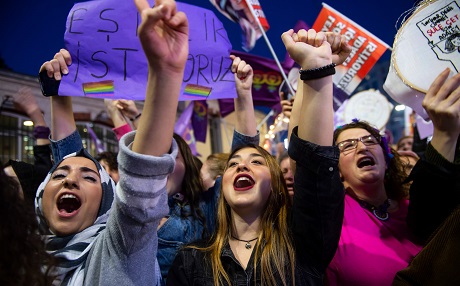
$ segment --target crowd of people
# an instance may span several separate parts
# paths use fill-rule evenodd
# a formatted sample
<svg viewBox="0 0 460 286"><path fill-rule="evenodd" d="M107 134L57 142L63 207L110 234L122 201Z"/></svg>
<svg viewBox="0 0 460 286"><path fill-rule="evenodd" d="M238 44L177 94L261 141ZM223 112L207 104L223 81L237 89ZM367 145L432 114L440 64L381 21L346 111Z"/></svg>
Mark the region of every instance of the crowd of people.
<svg viewBox="0 0 460 286"><path fill-rule="evenodd" d="M2 212L7 219L2 220L1 244L10 246L0 265L0 281L2 285L443 285L460 285L457 268L459 255L460 175L460 74L448 78L449 69L438 75L425 95L423 106L433 123L434 133L422 154L413 151L413 136L403 137L393 147L382 132L359 118L334 129L333 90L332 74L335 66L343 63L353 50L341 34L311 30L287 31L280 37L290 56L301 68L296 95L282 101L284 115L289 118L289 149L275 157L261 146L252 98L253 68L243 59L230 54L237 95L235 102L236 122L231 149L224 153L211 154L202 161L194 155L185 140L174 131L181 85L188 55L189 27L186 13L178 11L174 0L155 1L153 8L146 0L134 0L140 15L138 35L148 63L147 89L142 110L131 100L105 100L106 110L114 125L113 130L119 141L119 152L102 152L93 157L85 150L73 116L71 97L55 95L50 97L52 114L49 128L29 91L20 90L15 103L34 121L34 164L11 160L5 164L1 174ZM39 68L51 81L59 81L68 71L73 59L67 50L61 49Z"/></svg>

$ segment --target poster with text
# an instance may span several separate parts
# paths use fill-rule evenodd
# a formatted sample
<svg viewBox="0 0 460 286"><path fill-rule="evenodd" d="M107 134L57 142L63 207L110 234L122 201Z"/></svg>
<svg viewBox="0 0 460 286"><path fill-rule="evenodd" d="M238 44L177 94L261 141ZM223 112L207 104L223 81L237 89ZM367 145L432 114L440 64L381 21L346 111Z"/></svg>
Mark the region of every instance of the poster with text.
<svg viewBox="0 0 460 286"><path fill-rule="evenodd" d="M344 63L336 67L336 73L333 77L334 84L350 96L356 88L378 60L389 47L389 46L369 32L342 14L326 4L323 3L323 7L312 28L317 31L330 31L345 35L349 43L352 47L352 51L350 55Z"/></svg>
<svg viewBox="0 0 460 286"><path fill-rule="evenodd" d="M69 74L64 76L59 88L59 95L96 97L101 98L143 100L145 96L148 70L146 58L137 35L137 29L142 21L133 1L97 0L85 2L76 3L68 15L64 37L66 46L72 57L72 64L69 68ZM230 69L232 61L229 57L231 45L223 25L212 11L192 5L177 2L177 9L186 13L189 23L189 54L186 66L179 100L198 100L236 97L234 78Z"/></svg>

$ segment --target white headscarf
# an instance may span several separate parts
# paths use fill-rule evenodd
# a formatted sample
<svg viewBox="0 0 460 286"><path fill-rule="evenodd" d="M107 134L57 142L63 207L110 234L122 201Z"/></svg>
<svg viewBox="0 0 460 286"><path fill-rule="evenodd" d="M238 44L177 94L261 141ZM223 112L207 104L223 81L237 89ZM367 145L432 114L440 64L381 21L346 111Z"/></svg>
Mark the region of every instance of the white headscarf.
<svg viewBox="0 0 460 286"><path fill-rule="evenodd" d="M59 162L55 164L37 190L35 201L35 205L41 233L45 237L46 251L58 259L58 265L53 273L57 277L53 284L62 285L83 285L85 263L88 255L97 237L105 228L114 198L115 184L103 167L85 150L81 149L80 151L67 155ZM42 204L42 200L45 187L49 181L52 174L62 161L70 157L78 157L88 158L94 162L98 170L101 179L102 195L100 207L95 221L93 225L78 233L66 236L59 236L52 234L46 221L43 215Z"/></svg>

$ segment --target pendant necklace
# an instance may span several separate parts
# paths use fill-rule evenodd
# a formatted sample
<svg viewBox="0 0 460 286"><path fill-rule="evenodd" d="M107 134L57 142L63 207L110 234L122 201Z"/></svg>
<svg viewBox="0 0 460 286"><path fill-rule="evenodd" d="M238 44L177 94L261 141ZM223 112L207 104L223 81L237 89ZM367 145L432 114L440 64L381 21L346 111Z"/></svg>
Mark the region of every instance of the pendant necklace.
<svg viewBox="0 0 460 286"><path fill-rule="evenodd" d="M371 212L378 219L382 221L385 221L389 219L389 216L388 209L390 205L390 199L386 199L383 204L377 207L366 202L362 200L358 200L359 204L364 208Z"/></svg>
<svg viewBox="0 0 460 286"><path fill-rule="evenodd" d="M245 242L246 243L245 246L246 249L250 249L252 246L250 242L254 241L258 239L257 237L253 239L249 240L242 240L237 238L232 235L231 236L232 238L236 240L241 242Z"/></svg>

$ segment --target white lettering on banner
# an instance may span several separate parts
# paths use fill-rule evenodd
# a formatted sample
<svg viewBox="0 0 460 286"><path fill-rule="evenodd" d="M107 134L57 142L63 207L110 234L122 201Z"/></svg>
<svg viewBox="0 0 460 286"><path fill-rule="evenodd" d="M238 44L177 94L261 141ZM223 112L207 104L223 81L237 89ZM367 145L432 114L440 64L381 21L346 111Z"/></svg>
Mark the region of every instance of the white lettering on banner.
<svg viewBox="0 0 460 286"><path fill-rule="evenodd" d="M356 53L362 46L367 40L365 37L361 36L360 36L353 42L352 46L352 50L349 56L342 64L342 65L347 66L351 60L352 59L353 59Z"/></svg>
<svg viewBox="0 0 460 286"><path fill-rule="evenodd" d="M344 23L340 22L338 22L336 26L332 29L332 33L333 32L340 34L341 34L341 31L347 26Z"/></svg>
<svg viewBox="0 0 460 286"><path fill-rule="evenodd" d="M329 15L322 28L321 31L326 32L328 32L332 26L332 25L335 21L335 18L330 15Z"/></svg>
<svg viewBox="0 0 460 286"><path fill-rule="evenodd" d="M343 35L346 37L347 41L349 41L355 38L356 34L356 31L351 28L352 27L347 27L347 29Z"/></svg>
<svg viewBox="0 0 460 286"><path fill-rule="evenodd" d="M339 86L345 89L365 63L376 49L377 45L371 42L369 42L366 47L358 56L345 75L341 78L339 82Z"/></svg>

